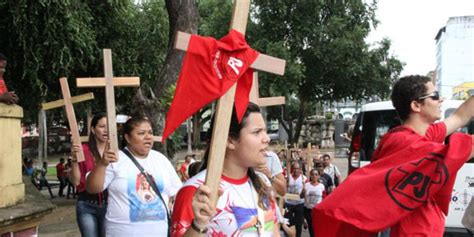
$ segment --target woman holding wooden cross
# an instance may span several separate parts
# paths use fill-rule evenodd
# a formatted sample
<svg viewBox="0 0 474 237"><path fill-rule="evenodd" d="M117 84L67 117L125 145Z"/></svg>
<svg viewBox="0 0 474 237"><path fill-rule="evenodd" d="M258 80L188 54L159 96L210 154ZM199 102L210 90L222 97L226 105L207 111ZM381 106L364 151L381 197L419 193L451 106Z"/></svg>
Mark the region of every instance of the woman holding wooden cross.
<svg viewBox="0 0 474 237"><path fill-rule="evenodd" d="M150 121L143 117L132 117L123 125L123 149L118 152L119 157L117 158L114 151L107 149L101 159L87 178L87 192L96 193L108 189L109 193L108 206L106 217L106 236L120 237L139 236L168 236L170 225L169 204L181 186L181 181L169 160L162 153L152 150L153 142L153 133Z"/></svg>
<svg viewBox="0 0 474 237"><path fill-rule="evenodd" d="M218 200L216 209L212 210L209 198L210 191L209 187L203 184L205 179L209 150L204 155L202 171L187 181L178 193L173 212L172 223L172 236L199 236L203 235L212 236L278 236L276 213L276 206L271 189L271 183L265 175L254 171L254 167L266 163L266 154L270 139L266 131L266 124L257 105L250 102L241 122L239 123L234 109L232 116L226 148L223 171L220 182L221 194Z"/></svg>
<svg viewBox="0 0 474 237"><path fill-rule="evenodd" d="M72 155L73 157L71 167L71 181L77 189L78 200L76 204L76 219L82 236L105 236L105 216L107 208L107 190L94 194L88 193L86 190L86 174L94 168L96 161L99 161L104 152L108 138L107 133L107 122L106 113L101 112L96 114L91 120L91 124L89 138L87 143L82 144L82 147L78 145L72 147ZM83 150L85 160L80 162L77 161L76 155L81 149Z"/></svg>

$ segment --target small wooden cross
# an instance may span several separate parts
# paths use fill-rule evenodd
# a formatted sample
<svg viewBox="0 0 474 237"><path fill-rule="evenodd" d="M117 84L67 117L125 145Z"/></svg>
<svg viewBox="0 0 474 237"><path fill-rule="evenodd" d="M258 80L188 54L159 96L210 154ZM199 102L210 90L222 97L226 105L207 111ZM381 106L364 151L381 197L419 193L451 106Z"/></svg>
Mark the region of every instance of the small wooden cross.
<svg viewBox="0 0 474 237"><path fill-rule="evenodd" d="M64 106L66 111L67 116L72 138L72 145L81 145L81 140L78 129L77 122L73 106L72 104L88 100L95 98L94 97L93 93L89 93L78 96L72 97L71 96L67 80L68 79L63 77L59 79L63 98L62 100L58 100L51 102L47 103L43 103L42 106L43 110L47 110L55 108ZM84 156L82 148L77 155L77 161L84 161Z"/></svg>
<svg viewBox="0 0 474 237"><path fill-rule="evenodd" d="M311 171L313 167L312 150L312 148L311 143L308 143L307 146L306 154L306 158L307 174L306 173L308 180L310 177Z"/></svg>
<svg viewBox="0 0 474 237"><path fill-rule="evenodd" d="M117 133L116 118L114 87L137 87L140 85L140 81L139 77L113 77L113 73L111 51L110 49L103 49L104 59L104 72L105 76L100 78L77 78L76 81L77 87L105 87L106 93L106 108L107 116L108 136L110 143L110 147L113 151L117 152L119 150Z"/></svg>
<svg viewBox="0 0 474 237"><path fill-rule="evenodd" d="M261 98L259 95L259 87L258 76L258 72L254 72L253 76L253 80L252 87L250 92L249 99L252 103L253 102L261 107L265 107L277 105L285 104L285 98L284 96L274 97L267 97Z"/></svg>
<svg viewBox="0 0 474 237"><path fill-rule="evenodd" d="M209 154L208 166L205 183L211 190L210 201L213 206L217 204L220 179L222 173L228 134L236 89L236 83L218 100L215 115L215 124L218 128L213 129L213 131ZM239 0L234 2L233 12L231 24L231 28L238 31L243 34L245 34L250 5L250 0ZM251 66L251 68L274 73L279 75L283 75L286 61L263 54L260 54ZM188 46L191 35L183 32L178 32L175 43L175 48L181 50L186 51Z"/></svg>

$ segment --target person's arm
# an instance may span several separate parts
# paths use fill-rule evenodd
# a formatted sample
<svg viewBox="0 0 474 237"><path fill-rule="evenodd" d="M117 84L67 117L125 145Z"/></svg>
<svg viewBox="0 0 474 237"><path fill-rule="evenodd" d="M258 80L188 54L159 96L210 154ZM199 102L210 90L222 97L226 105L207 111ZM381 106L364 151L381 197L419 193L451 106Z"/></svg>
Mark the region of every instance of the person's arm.
<svg viewBox="0 0 474 237"><path fill-rule="evenodd" d="M96 163L95 167L94 168L87 177L86 180L86 191L92 194L102 192L104 184L106 169L109 164L117 161L117 158L114 151L113 151L109 149L108 150L104 152L104 155L100 161Z"/></svg>
<svg viewBox="0 0 474 237"><path fill-rule="evenodd" d="M17 103L19 98L18 97L15 93L16 92L9 92L7 91L0 95L0 102L2 102L8 104L15 104Z"/></svg>
<svg viewBox="0 0 474 237"><path fill-rule="evenodd" d="M284 196L286 192L286 181L282 173L276 174L278 175L273 176L272 172L268 166L266 162L256 167L255 170L264 174L270 181L271 179L272 186L277 193L281 196Z"/></svg>
<svg viewBox="0 0 474 237"><path fill-rule="evenodd" d="M334 165L335 173L335 178L336 176L339 182L339 186L341 184L343 180L342 181L342 176L340 171L336 165Z"/></svg>
<svg viewBox="0 0 474 237"><path fill-rule="evenodd" d="M73 156L72 161L71 167L70 178L71 183L75 186L79 185L80 181L81 171L80 173L79 165L77 161L77 152L79 152L79 149L82 149L80 145L73 145L72 150L71 148L72 158Z"/></svg>
<svg viewBox="0 0 474 237"><path fill-rule="evenodd" d="M286 193L287 186L286 185L287 182L284 176L283 177L283 173L282 173L275 175L272 180L272 186L278 195L282 196L283 197Z"/></svg>
<svg viewBox="0 0 474 237"><path fill-rule="evenodd" d="M447 134L445 135L448 135L452 133L459 128L463 127L466 124L470 121L473 116L474 118L474 97L472 96L462 104L461 105L453 114L444 120L447 130Z"/></svg>
<svg viewBox="0 0 474 237"><path fill-rule="evenodd" d="M209 187L205 185L201 185L196 191L193 197L192 202L192 208L194 216L192 221L198 228L202 229L207 227L211 219L214 215L215 211L212 207L212 205L209 198L211 191ZM187 230L183 236L186 237L203 236L205 235L200 233L191 227L187 229Z"/></svg>

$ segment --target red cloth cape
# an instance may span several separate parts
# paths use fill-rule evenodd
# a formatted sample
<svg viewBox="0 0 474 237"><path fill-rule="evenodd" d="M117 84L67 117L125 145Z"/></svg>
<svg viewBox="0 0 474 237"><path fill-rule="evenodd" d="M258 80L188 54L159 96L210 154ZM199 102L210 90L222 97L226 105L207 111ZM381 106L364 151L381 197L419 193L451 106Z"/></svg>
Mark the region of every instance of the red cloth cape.
<svg viewBox="0 0 474 237"><path fill-rule="evenodd" d="M189 117L201 108L223 95L237 82L235 101L235 105L239 121L240 121L247 107L249 99L249 94L252 84L253 71L250 67L257 57L259 53L249 47L245 40L244 35L237 31L233 30L218 41L209 37L202 37L192 34L177 84L173 100L167 115L163 136L163 141Z"/></svg>
<svg viewBox="0 0 474 237"><path fill-rule="evenodd" d="M373 236L375 232L379 232L393 225L431 198L435 200L440 209L447 215L453 187L457 172L466 161L471 152L472 144L472 136L458 133L451 135L449 145L431 142L421 139L405 149L393 153L354 172L332 193L312 210L313 220L313 227L317 236L331 237L342 236Z"/></svg>

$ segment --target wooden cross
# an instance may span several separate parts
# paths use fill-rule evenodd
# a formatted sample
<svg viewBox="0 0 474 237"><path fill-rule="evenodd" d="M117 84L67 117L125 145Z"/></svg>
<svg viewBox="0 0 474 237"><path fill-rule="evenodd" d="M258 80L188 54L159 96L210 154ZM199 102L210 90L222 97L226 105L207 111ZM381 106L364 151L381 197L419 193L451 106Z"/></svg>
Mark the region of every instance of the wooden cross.
<svg viewBox="0 0 474 237"><path fill-rule="evenodd" d="M115 102L114 87L136 87L140 86L140 81L139 77L113 77L113 73L111 51L110 49L103 49L104 59L103 58L104 65L104 77L96 78L77 78L76 81L77 87L105 87L106 93L106 106L107 118L108 136L110 143L110 148L117 153L119 149L117 136L116 115Z"/></svg>
<svg viewBox="0 0 474 237"><path fill-rule="evenodd" d="M250 92L249 99L252 103L253 102L261 107L265 107L277 105L285 104L285 98L284 96L274 97L267 97L261 98L259 95L259 87L258 76L258 72L254 72L253 76L253 80L252 87Z"/></svg>
<svg viewBox="0 0 474 237"><path fill-rule="evenodd" d="M312 152L312 148L311 143L308 143L307 146L306 154L306 158L307 174L306 174L308 179L310 179L310 177L311 171L313 167Z"/></svg>
<svg viewBox="0 0 474 237"><path fill-rule="evenodd" d="M81 145L81 139L80 137L73 105L71 104L92 99L94 98L93 93L89 93L74 97L71 96L67 80L67 78L60 78L60 83L63 99L47 103L43 103L42 106L43 110L47 110L55 108L64 106L66 111L67 116L72 138L72 145ZM81 148L77 156L77 161L84 161L84 154Z"/></svg>
<svg viewBox="0 0 474 237"><path fill-rule="evenodd" d="M219 129L213 129L213 131L209 154L208 166L205 183L211 190L210 201L213 206L217 205L219 184L223 168L226 146L232 111L234 104L234 100L237 82L218 100L215 116L215 125ZM245 34L249 11L250 5L250 0L237 0L239 1L234 1L233 12L231 24L231 28L238 31L243 34ZM251 68L274 73L279 75L283 75L285 66L285 61L264 54L260 54L251 66ZM186 51L188 46L191 35L183 32L178 32L175 43L175 48L181 50Z"/></svg>

